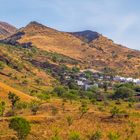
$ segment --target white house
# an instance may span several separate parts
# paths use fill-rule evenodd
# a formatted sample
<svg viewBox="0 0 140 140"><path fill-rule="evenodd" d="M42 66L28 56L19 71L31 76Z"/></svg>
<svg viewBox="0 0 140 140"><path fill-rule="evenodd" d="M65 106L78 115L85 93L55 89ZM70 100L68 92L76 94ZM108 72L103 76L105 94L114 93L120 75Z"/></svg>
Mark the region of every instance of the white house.
<svg viewBox="0 0 140 140"><path fill-rule="evenodd" d="M77 80L77 85L80 86L84 86L84 82L83 81Z"/></svg>

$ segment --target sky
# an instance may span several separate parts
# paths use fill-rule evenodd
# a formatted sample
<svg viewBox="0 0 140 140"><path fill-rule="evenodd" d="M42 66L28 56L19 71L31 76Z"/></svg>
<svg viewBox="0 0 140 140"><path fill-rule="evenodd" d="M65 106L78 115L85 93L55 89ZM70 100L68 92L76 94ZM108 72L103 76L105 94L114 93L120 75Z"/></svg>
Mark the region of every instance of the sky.
<svg viewBox="0 0 140 140"><path fill-rule="evenodd" d="M74 31L91 30L96 31L106 36L111 39L116 43L121 44L130 48L136 49L140 49L140 0L0 0L0 21L4 21L9 23L19 28L25 26L31 21L37 21L50 27L63 31Z"/></svg>

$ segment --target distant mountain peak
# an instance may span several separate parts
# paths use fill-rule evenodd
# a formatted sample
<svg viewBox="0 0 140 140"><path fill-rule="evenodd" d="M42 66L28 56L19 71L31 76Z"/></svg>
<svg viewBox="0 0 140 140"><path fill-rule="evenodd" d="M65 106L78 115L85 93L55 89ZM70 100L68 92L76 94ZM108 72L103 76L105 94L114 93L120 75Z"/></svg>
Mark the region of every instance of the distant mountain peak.
<svg viewBox="0 0 140 140"><path fill-rule="evenodd" d="M55 30L40 23L36 21L31 21L30 23L26 25L23 29L24 31L27 30L25 31L37 32L35 33L40 32L44 32L48 30L55 31Z"/></svg>
<svg viewBox="0 0 140 140"><path fill-rule="evenodd" d="M96 39L102 34L100 34L97 32L89 30L83 30L85 31L74 32L70 33L72 34L80 39L85 42L89 43L95 39Z"/></svg>
<svg viewBox="0 0 140 140"><path fill-rule="evenodd" d="M46 27L46 26L36 21L32 21L28 24L27 24L25 28L27 27L31 28L29 27Z"/></svg>
<svg viewBox="0 0 140 140"><path fill-rule="evenodd" d="M11 25L8 23L1 21L0 22L0 35L9 35L16 32L17 28L12 25Z"/></svg>
<svg viewBox="0 0 140 140"><path fill-rule="evenodd" d="M27 25L42 25L42 24L36 21L32 21Z"/></svg>

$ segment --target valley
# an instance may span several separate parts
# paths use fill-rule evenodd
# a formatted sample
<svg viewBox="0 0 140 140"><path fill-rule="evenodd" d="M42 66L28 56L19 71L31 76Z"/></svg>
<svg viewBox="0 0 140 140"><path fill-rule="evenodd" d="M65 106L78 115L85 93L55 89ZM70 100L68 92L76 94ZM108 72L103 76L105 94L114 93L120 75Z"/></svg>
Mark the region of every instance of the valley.
<svg viewBox="0 0 140 140"><path fill-rule="evenodd" d="M88 30L80 32L64 32L48 27L37 22L33 21L26 26L18 29L6 22L3 28L3 22L0 22L0 107L0 140L69 140L140 140L140 91L140 51L135 50L116 44L111 40L97 32Z"/></svg>

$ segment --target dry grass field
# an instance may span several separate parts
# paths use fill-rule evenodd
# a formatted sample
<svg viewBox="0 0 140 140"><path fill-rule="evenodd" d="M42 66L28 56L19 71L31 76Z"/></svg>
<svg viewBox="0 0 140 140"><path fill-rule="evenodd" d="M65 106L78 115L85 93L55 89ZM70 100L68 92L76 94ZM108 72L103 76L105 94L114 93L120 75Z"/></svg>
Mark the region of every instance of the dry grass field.
<svg viewBox="0 0 140 140"><path fill-rule="evenodd" d="M130 115L129 118L111 118L110 115L110 110L115 104L115 102L110 102L106 107L103 102L98 102L94 105L90 103L88 103L88 107L89 109L87 113L81 118L80 119L80 114L82 113L79 112L80 102L78 101L73 101L73 103L68 102L70 101L64 102L61 99L53 98L46 102L43 101L43 102L37 114L36 115L32 115L29 109L17 110L18 117L19 116L21 116L27 119L31 124L31 131L27 139L28 140L51 140L53 136L57 135L57 136L61 137L62 140L68 140L70 133L74 131L75 132L79 134L82 140L89 140L89 137L97 131L101 132L102 136L101 140L109 140L108 135L110 132L115 134L119 133L119 140L125 140L130 134L129 140L139 140L140 138L140 110L136 110L134 104L133 108L128 108L128 103L123 103L117 106L120 108L128 111ZM14 132L8 128L8 122L9 118L5 117L1 117L0 134L0 139L3 140L8 140L14 136L16 132ZM69 115L73 120L71 125L69 127L68 123L67 118ZM26 96L22 96L21 99L25 100ZM55 111L51 108L55 108L57 111L53 112Z"/></svg>

